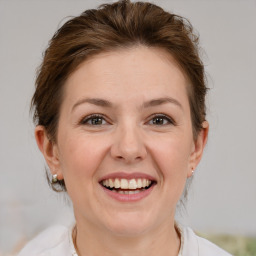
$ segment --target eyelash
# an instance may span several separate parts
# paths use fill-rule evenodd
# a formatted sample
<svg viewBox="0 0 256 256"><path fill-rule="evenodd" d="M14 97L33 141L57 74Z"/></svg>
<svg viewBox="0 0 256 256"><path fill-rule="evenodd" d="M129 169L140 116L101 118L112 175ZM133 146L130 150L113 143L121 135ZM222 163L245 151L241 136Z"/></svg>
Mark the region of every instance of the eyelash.
<svg viewBox="0 0 256 256"><path fill-rule="evenodd" d="M174 125L176 124L174 120L168 116L167 116L163 114L156 114L152 116L148 122L148 124L151 120L152 121L157 118L167 121L167 123L165 124L152 124L150 125L159 126Z"/></svg>
<svg viewBox="0 0 256 256"><path fill-rule="evenodd" d="M103 115L99 114L93 114L88 116L87 116L80 121L79 123L83 125L98 126L95 124L90 124L88 123L90 120L97 119L95 118L101 119L106 122L107 122ZM105 124L101 124L99 125L103 125Z"/></svg>
<svg viewBox="0 0 256 256"><path fill-rule="evenodd" d="M163 124L152 124L150 125L159 126L174 125L176 124L174 120L168 116L167 116L163 114L154 114L154 115L150 117L149 121L148 121L145 123L149 123L155 119L159 118L165 121L167 121L167 123ZM83 118L82 119L79 123L83 125L96 126L100 126L105 124L89 124L89 121L91 121L96 118L101 119L107 123L106 118L105 119L104 115L98 114L94 114L87 116Z"/></svg>

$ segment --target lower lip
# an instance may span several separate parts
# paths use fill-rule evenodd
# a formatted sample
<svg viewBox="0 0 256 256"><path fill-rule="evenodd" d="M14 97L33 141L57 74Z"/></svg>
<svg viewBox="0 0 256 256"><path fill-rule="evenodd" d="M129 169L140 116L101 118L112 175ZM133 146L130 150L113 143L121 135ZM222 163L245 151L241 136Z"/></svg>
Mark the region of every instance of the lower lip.
<svg viewBox="0 0 256 256"><path fill-rule="evenodd" d="M107 194L108 195L116 200L123 202L135 202L141 200L146 197L151 193L154 188L155 184L154 183L151 187L145 190L135 194L122 194L115 192L112 191L108 189L103 186L101 186L103 189Z"/></svg>

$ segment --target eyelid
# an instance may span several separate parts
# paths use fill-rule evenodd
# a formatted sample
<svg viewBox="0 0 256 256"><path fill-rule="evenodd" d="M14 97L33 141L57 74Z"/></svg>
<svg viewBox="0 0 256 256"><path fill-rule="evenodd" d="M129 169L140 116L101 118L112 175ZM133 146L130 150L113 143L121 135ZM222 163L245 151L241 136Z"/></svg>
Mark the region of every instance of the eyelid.
<svg viewBox="0 0 256 256"><path fill-rule="evenodd" d="M106 117L104 114L95 113L93 114L87 115L82 117L79 121L78 124L92 126L102 126L100 125L94 125L86 123L91 119L94 118L99 118L103 119L106 123L111 124L110 120L107 118ZM169 123L161 126L170 125L176 125L176 124L175 120L168 115L161 113L157 113L148 117L146 124L147 124L155 118L162 118L168 121ZM101 124L104 125L106 124ZM152 125L154 125L153 123Z"/></svg>
<svg viewBox="0 0 256 256"><path fill-rule="evenodd" d="M95 118L100 118L106 122L106 123L110 124L110 123L107 119L103 114L96 114L98 113L94 114L96 113L92 114L82 117L80 121L79 120L79 124L84 125L93 126L97 126L95 125L89 124L87 123L90 119ZM101 124L104 125L106 124ZM102 125L97 125L100 126Z"/></svg>
<svg viewBox="0 0 256 256"><path fill-rule="evenodd" d="M157 118L162 118L166 119L169 123L169 124L162 125L162 126L169 125L176 125L176 124L175 120L168 115L161 113L156 113L158 114L154 114L149 117L147 122L145 123L149 123L152 119Z"/></svg>

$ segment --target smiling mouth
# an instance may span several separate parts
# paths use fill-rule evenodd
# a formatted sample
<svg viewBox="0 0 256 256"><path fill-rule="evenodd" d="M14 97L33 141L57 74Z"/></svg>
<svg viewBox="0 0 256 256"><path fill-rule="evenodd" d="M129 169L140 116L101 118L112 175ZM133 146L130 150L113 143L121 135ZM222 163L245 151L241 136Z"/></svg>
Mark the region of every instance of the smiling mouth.
<svg viewBox="0 0 256 256"><path fill-rule="evenodd" d="M116 179L106 179L101 181L100 184L105 188L113 192L115 192L121 194L135 194L139 193L148 189L152 186L156 184L156 182L155 181L143 178L133 179L127 179L121 178L123 179L114 178Z"/></svg>

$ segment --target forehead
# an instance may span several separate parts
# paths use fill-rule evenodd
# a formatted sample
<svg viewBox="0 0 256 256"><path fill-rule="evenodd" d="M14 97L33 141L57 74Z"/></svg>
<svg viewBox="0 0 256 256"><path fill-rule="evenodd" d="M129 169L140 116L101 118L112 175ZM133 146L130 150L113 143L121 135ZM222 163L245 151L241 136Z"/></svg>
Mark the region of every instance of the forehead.
<svg viewBox="0 0 256 256"><path fill-rule="evenodd" d="M163 49L141 46L134 47L101 53L91 57L83 62L78 67L68 78L65 85L65 97L69 98L92 94L101 96L104 95L113 99L117 96L121 98L122 94L126 98L135 94L144 94L144 96L152 97L157 93L161 97L165 96L164 94L172 93L173 95L180 94L187 96L186 90L187 82L183 72L173 57Z"/></svg>

